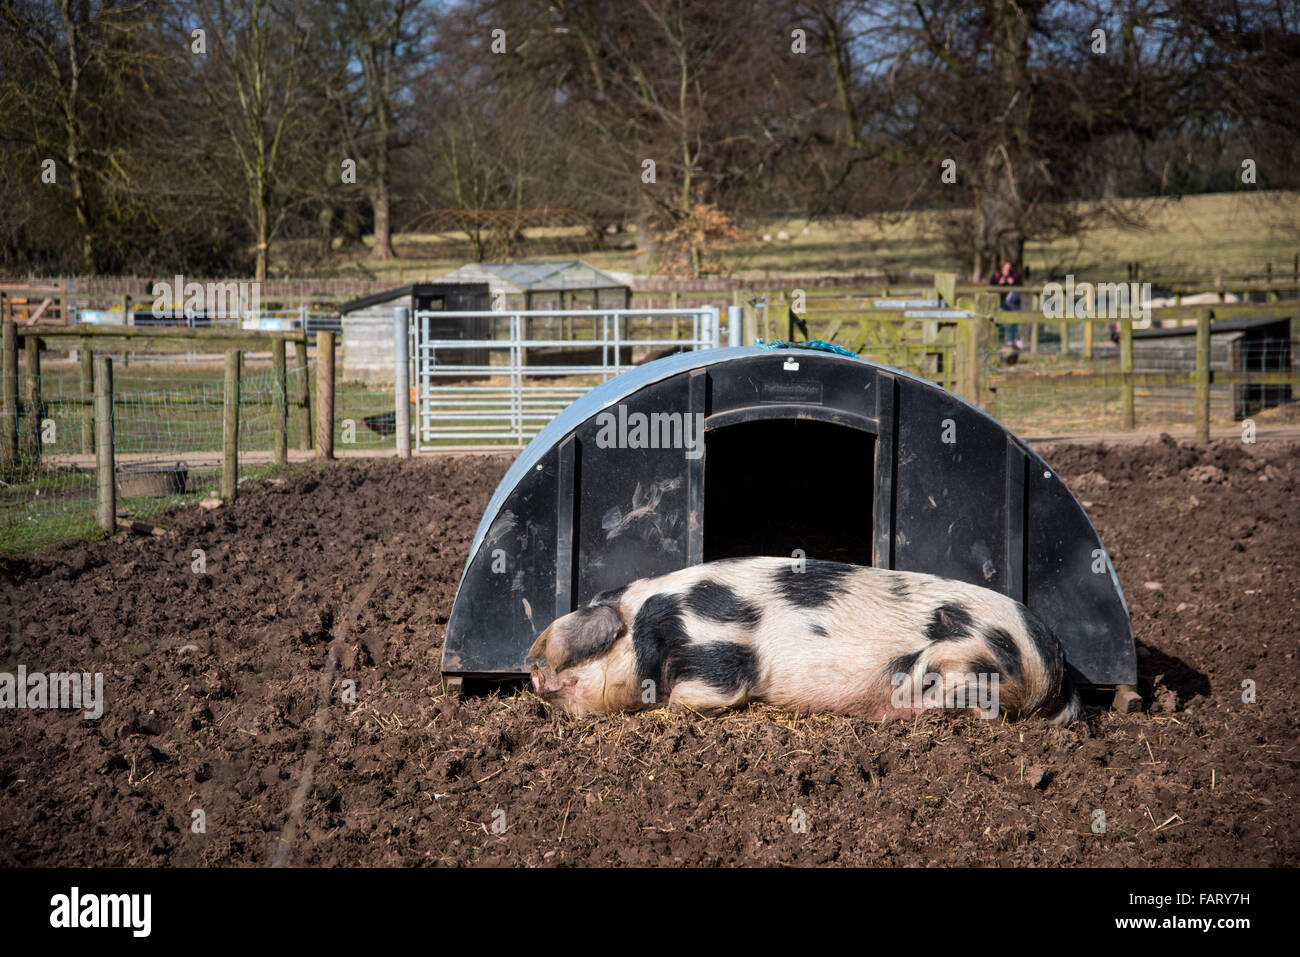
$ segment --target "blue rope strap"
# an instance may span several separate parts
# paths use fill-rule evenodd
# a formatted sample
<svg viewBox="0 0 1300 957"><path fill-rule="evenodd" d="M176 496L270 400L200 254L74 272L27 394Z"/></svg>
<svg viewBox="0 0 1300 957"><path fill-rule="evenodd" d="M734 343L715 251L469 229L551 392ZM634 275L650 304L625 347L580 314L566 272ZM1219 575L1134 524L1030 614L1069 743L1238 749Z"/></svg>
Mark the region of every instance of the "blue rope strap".
<svg viewBox="0 0 1300 957"><path fill-rule="evenodd" d="M794 342L777 339L766 343L761 337L755 340L754 345L762 348L773 349L787 348L806 349L829 352L854 358L861 358L857 354L843 347L821 340L811 340L804 342Z"/></svg>

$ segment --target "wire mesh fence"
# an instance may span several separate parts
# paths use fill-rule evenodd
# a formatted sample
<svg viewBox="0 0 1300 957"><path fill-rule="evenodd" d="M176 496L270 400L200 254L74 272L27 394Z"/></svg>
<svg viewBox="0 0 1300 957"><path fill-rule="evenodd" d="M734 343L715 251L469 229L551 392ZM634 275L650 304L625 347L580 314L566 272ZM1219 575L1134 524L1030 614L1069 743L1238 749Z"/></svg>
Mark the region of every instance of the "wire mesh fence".
<svg viewBox="0 0 1300 957"><path fill-rule="evenodd" d="M341 452L364 450L396 449L396 419L394 409L394 393L391 385L370 384L362 382L346 382L337 384L335 391L334 419L335 449Z"/></svg>
<svg viewBox="0 0 1300 957"><path fill-rule="evenodd" d="M91 419L89 396L67 395L50 391L33 417L28 403L21 400L17 409L5 408L0 414L11 420L3 423L4 442L8 446L16 434L18 447L5 447L0 480L0 549L19 552L61 538L86 532L94 527L95 481L93 466L93 438L84 438ZM76 464L70 460L85 453L88 446L91 452L89 466ZM26 380L20 382L20 395L26 395ZM31 440L33 424L37 427L37 442Z"/></svg>
<svg viewBox="0 0 1300 957"><path fill-rule="evenodd" d="M1098 350L1097 358L1085 359L1079 356L1022 356L1015 367L1000 366L997 354L990 350L985 355L988 389L984 410L1016 431L1059 434L1123 429L1124 381L1119 357L1114 349ZM1212 384L1208 387L1210 423L1217 427L1229 426L1255 416L1288 423L1300 420L1292 385L1279 384ZM1211 341L1209 357L1211 374L1245 372L1291 372L1300 340L1280 338L1251 341ZM1134 427L1144 429L1193 427L1197 417L1196 386L1191 382L1133 387ZM1183 344L1139 350L1134 363L1134 372L1186 377L1195 369L1194 339L1183 339Z"/></svg>
<svg viewBox="0 0 1300 957"><path fill-rule="evenodd" d="M0 552L23 552L63 539L96 532L95 411L93 391L79 362L61 355L40 362L39 389L30 388L27 360L19 365L14 405L6 404L0 463ZM178 505L196 502L220 489L225 370L219 357L199 362L173 357L173 361L114 363L113 414L119 517L153 521ZM994 338L982 355L985 411L1025 436L1124 430L1126 391L1117 346L1099 337L1091 357L1049 351L1021 354L1016 365L1001 364ZM240 376L239 481L271 471L280 403L286 406L286 445L300 455L314 443L318 403L316 365L288 364L283 392L268 353L245 353ZM1261 422L1300 422L1291 379L1298 342L1296 337L1220 340L1217 328L1207 355L1213 374L1257 371L1276 375L1273 381L1209 385L1210 422L1219 427L1240 423L1244 417L1261 417ZM1197 421L1195 336L1184 337L1181 345L1170 340L1135 347L1133 369L1147 380L1168 376L1177 384L1131 386L1134 419L1139 430L1193 426ZM393 450L396 430L392 382L340 381L334 385L333 446L340 453ZM572 383L585 390L596 380ZM29 396L40 396L33 409Z"/></svg>
<svg viewBox="0 0 1300 957"><path fill-rule="evenodd" d="M225 391L221 367L177 369L176 365L142 366L115 368L112 408L118 518L151 520L180 505L193 503L216 492L221 471L222 425ZM96 530L96 478L94 397L82 382L76 364L50 363L41 369L40 406L33 421L26 402L19 402L14 429L5 428L3 435L18 435L17 448L6 455L0 473L0 552L23 552L63 539L91 534ZM240 450L239 480L269 473L274 434L273 416L281 386L269 365L247 369L240 377L238 446ZM299 416L288 415L288 441L295 448L304 439ZM289 399L301 394L301 370L288 369L285 391ZM19 395L30 395L26 368L20 372Z"/></svg>

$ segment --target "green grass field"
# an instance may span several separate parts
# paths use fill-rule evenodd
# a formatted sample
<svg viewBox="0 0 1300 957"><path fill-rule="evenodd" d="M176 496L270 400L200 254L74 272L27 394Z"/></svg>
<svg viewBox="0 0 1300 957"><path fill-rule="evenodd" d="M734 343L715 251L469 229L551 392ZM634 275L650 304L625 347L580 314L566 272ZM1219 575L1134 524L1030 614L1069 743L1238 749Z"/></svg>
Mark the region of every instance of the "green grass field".
<svg viewBox="0 0 1300 957"><path fill-rule="evenodd" d="M1125 203L1127 214L1146 222L1142 228L1101 225L1076 237L1049 243L1029 242L1025 259L1033 275L1071 272L1080 279L1126 279L1128 262L1140 262L1144 276L1202 276L1263 271L1266 262L1288 270L1300 248L1300 193L1207 194L1174 201ZM750 243L739 246L728 257L739 273L752 275L770 272L942 271L955 269L946 247L936 239L935 216L914 213L889 224L855 221L836 224L770 223L765 231L774 236L783 229L793 238L788 242Z"/></svg>

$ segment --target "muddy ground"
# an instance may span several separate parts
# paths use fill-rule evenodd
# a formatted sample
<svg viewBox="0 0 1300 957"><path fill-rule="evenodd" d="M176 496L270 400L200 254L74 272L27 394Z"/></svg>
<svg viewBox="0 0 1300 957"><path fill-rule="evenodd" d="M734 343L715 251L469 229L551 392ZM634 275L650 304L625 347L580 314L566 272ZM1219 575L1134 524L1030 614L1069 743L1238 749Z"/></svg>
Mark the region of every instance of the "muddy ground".
<svg viewBox="0 0 1300 957"><path fill-rule="evenodd" d="M0 711L0 863L42 865L732 864L1289 865L1300 863L1296 660L1300 586L1300 445L1225 443L1200 451L1166 442L1138 447L1055 447L1047 456L1088 507L1111 553L1132 608L1146 712L1123 716L1091 706L1086 719L1064 730L1035 722L1009 725L940 713L886 725L837 717L796 718L763 707L713 720L655 712L591 720L555 715L527 692L469 698L443 697L438 666L442 633L475 524L509 461L497 456L299 466L277 479L246 483L232 508L177 511L165 536L68 543L0 562L9 618L3 669L103 671L108 707L98 722L60 711ZM206 552L206 575L192 573L193 549ZM1255 703L1241 700L1247 680L1255 683Z"/></svg>

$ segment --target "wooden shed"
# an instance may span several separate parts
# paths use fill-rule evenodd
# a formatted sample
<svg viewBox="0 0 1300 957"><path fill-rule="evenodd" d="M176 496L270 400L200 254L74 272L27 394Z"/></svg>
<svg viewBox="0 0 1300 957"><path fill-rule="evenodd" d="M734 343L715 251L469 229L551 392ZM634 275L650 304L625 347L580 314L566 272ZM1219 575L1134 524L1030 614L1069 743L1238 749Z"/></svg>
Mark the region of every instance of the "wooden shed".
<svg viewBox="0 0 1300 957"><path fill-rule="evenodd" d="M1210 369L1220 371L1289 371L1293 368L1290 319L1259 318L1238 320L1216 320L1211 323L1210 350ZM1137 331L1133 333L1134 367L1135 372L1188 372L1196 367L1196 329L1193 324ZM1292 400L1292 387L1277 385L1237 385L1211 389L1211 413L1212 417L1239 420ZM1194 386L1165 386L1138 396L1138 411L1156 405L1190 407Z"/></svg>
<svg viewBox="0 0 1300 957"><path fill-rule="evenodd" d="M394 368L393 309L404 305L411 310L412 320L418 311L482 311L491 308L488 284L479 282L446 283L446 282L411 284L350 301L340 307L343 345L341 379L347 381L392 381ZM431 331L435 338L489 338L491 319L461 319L432 324ZM448 355L444 362L470 363L485 362L485 358L474 350L458 350Z"/></svg>

